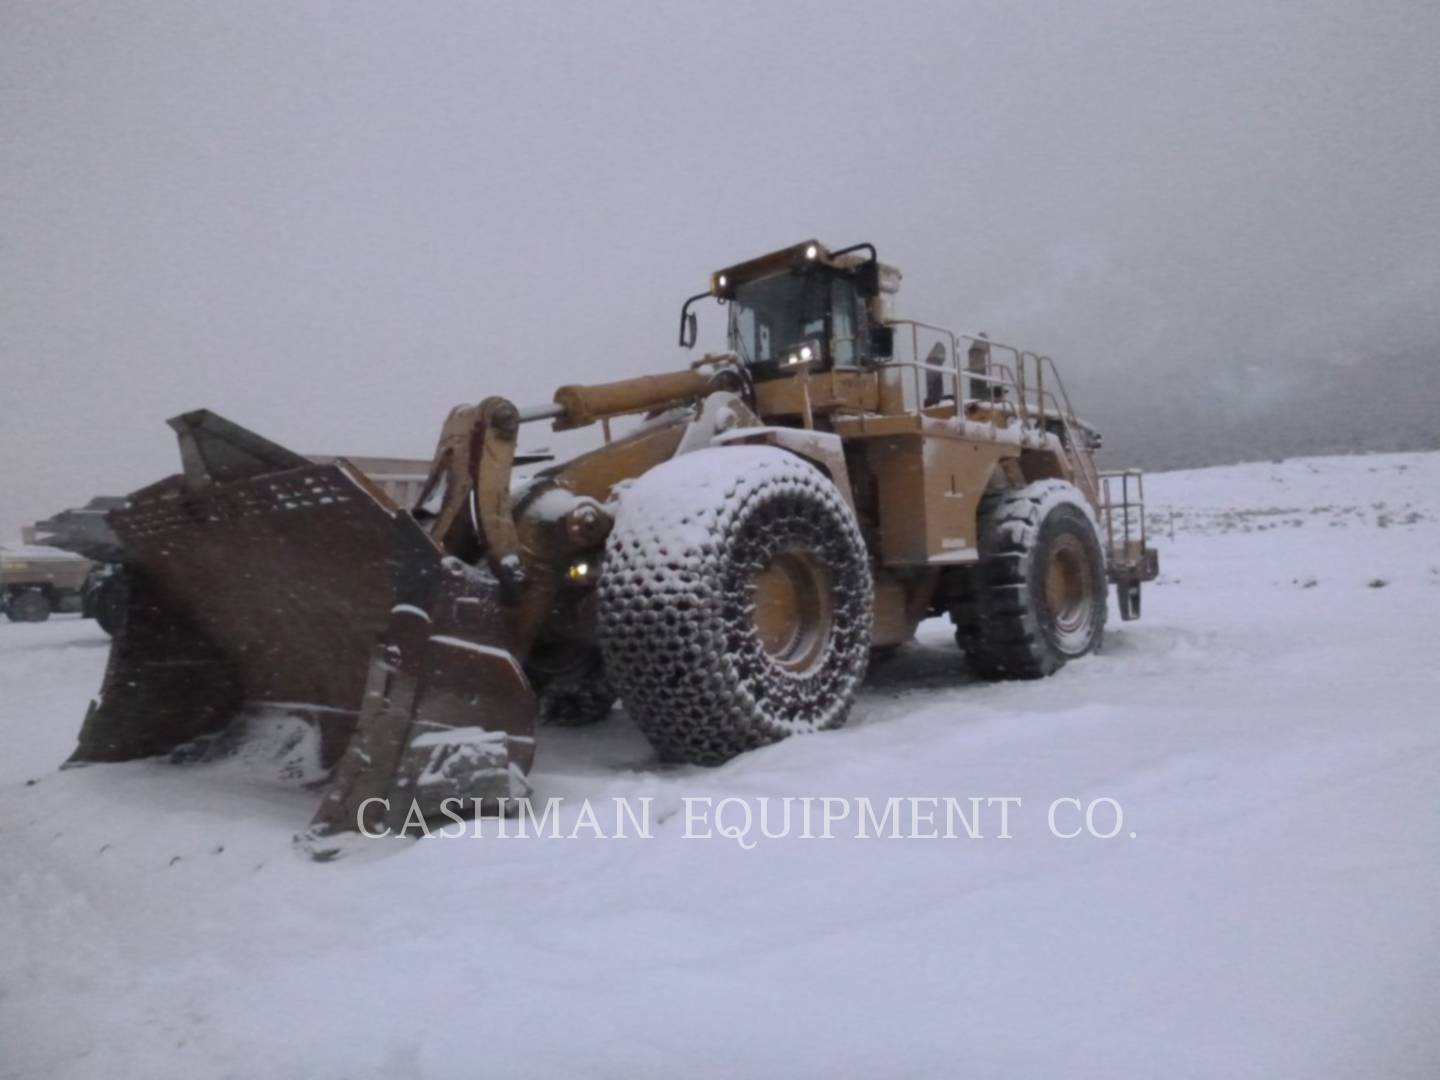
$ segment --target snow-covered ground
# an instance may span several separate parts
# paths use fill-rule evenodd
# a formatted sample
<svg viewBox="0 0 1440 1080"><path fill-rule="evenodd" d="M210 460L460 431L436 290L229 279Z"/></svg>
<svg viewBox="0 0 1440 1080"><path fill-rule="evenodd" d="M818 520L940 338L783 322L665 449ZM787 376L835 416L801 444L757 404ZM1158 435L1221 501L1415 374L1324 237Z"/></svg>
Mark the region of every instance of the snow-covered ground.
<svg viewBox="0 0 1440 1080"><path fill-rule="evenodd" d="M315 808L313 793L259 785L248 766L138 763L57 773L102 670L108 644L91 622L0 626L0 1077L953 1076L986 1077L1440 1077L1440 530L1440 454L1302 460L1151 476L1149 491L1164 571L1138 624L1112 623L1105 651L1040 684L974 684L940 622L876 672L846 730L778 745L715 770L660 768L620 712L594 730L543 730L535 778L540 796L566 796L567 832L582 798L653 797L654 838L387 840L331 865L301 858L289 841ZM727 838L686 836L682 799L772 797L1020 797L1004 840L991 813L978 839L857 839L852 821L833 839L762 839L749 851ZM1116 800L1125 817L1114 839L1052 836L1046 811L1063 797ZM1056 826L1074 829L1074 804L1063 803Z"/></svg>

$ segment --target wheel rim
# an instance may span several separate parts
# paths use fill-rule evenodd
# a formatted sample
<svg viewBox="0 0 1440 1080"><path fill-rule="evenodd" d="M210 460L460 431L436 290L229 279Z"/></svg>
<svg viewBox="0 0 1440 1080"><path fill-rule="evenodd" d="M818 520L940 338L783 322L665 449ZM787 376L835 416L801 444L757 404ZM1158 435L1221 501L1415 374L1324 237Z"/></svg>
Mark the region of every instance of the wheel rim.
<svg viewBox="0 0 1440 1080"><path fill-rule="evenodd" d="M1057 646L1066 651L1083 651L1090 631L1094 605L1093 571L1085 549L1077 537L1062 533L1056 540L1051 550L1046 570L1045 595Z"/></svg>
<svg viewBox="0 0 1440 1080"><path fill-rule="evenodd" d="M799 672L812 667L823 654L834 620L834 601L828 576L809 553L791 550L777 553L754 579L754 624L761 646L769 657L784 668Z"/></svg>

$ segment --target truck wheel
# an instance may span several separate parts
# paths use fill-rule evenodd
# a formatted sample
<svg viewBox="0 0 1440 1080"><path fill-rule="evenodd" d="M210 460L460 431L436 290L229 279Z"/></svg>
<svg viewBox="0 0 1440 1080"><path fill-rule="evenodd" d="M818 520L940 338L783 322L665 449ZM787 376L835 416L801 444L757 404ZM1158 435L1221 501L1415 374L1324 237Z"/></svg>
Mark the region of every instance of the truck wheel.
<svg viewBox="0 0 1440 1080"><path fill-rule="evenodd" d="M865 671L869 653L872 584L868 555L853 514L829 478L803 460L773 447L711 448L681 456L654 469L623 490L600 579L600 638L607 671L630 714L664 759L713 765L790 735L836 728L845 721Z"/></svg>
<svg viewBox="0 0 1440 1080"><path fill-rule="evenodd" d="M43 591L36 589L27 589L12 595L8 608L9 617L15 622L42 622L48 620L52 611L50 599Z"/></svg>
<svg viewBox="0 0 1440 1080"><path fill-rule="evenodd" d="M991 679L1037 678L1052 674L1066 663L1099 647L1107 615L1106 566L1093 517L1083 494L1070 483L1046 479L1018 489L986 496L980 508L980 563L976 569L968 602L956 611L957 639L975 673Z"/></svg>

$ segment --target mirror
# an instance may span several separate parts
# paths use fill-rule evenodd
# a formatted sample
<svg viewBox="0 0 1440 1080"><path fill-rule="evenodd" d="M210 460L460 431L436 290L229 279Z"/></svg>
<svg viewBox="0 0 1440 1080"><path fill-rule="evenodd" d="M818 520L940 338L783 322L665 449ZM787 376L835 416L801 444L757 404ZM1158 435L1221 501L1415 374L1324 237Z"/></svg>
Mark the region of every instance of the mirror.
<svg viewBox="0 0 1440 1080"><path fill-rule="evenodd" d="M691 310L692 304L713 294L706 292L693 296L686 300L682 308L680 316L679 343L680 347L688 349L693 348L697 340L697 317Z"/></svg>

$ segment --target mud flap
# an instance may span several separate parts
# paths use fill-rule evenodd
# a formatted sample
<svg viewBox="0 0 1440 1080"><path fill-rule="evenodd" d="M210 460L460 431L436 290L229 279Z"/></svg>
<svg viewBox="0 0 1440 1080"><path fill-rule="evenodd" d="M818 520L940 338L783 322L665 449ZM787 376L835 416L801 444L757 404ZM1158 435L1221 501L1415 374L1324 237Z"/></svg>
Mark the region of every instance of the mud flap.
<svg viewBox="0 0 1440 1080"><path fill-rule="evenodd" d="M1142 585L1140 580L1133 578L1122 578L1116 581L1117 600L1122 621L1133 621L1139 618L1141 614L1141 595Z"/></svg>

